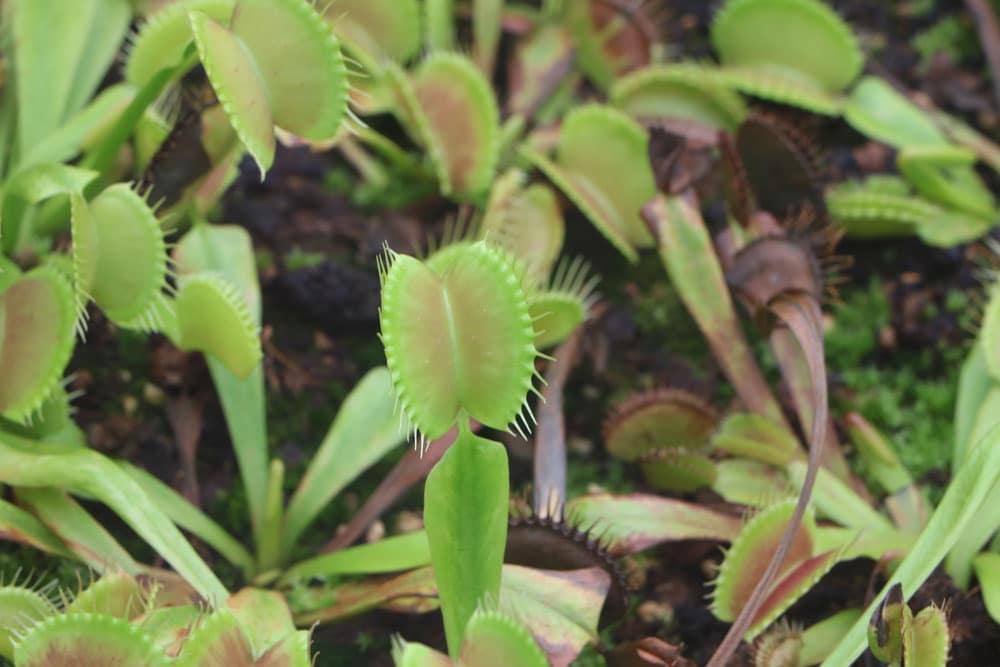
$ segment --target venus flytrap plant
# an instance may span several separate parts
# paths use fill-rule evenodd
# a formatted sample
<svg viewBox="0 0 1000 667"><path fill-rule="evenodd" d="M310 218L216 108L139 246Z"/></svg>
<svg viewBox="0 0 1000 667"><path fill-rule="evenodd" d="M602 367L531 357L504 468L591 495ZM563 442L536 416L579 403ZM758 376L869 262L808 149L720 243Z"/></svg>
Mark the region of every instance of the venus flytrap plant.
<svg viewBox="0 0 1000 667"><path fill-rule="evenodd" d="M424 262L389 251L380 272L382 282L381 335L401 414L423 447L427 438L436 438L457 423L459 437L430 474L425 489L425 519L451 656L458 656L466 623L483 600L499 598L503 545L506 539L508 490L506 454L501 445L472 435L468 419L506 431L512 424L521 433L527 426L525 395L532 390L535 356L534 333L518 267L501 250L481 242L444 249Z"/></svg>
<svg viewBox="0 0 1000 667"><path fill-rule="evenodd" d="M309 632L295 630L288 607L279 595L247 588L229 600L225 606L211 612L182 586L151 583L120 572L106 575L75 594L44 589L37 592L25 585L0 587L0 604L6 613L12 614L12 623L4 628L11 650L1 652L19 667L75 665L81 661L150 666L174 664L191 667L210 667L216 665L302 667L311 664Z"/></svg>

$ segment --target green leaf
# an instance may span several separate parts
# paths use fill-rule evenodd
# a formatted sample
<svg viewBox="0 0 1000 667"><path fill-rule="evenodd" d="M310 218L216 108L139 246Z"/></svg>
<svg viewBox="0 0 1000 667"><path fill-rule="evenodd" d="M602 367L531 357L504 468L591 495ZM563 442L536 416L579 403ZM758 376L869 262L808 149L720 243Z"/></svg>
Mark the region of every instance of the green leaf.
<svg viewBox="0 0 1000 667"><path fill-rule="evenodd" d="M990 491L1000 479L1000 429L994 428L968 452L965 464L953 478L937 508L915 544L899 565L889 581L844 639L824 662L823 667L838 667L849 664L862 654L866 641L867 622L889 589L898 583L907 591L915 591L934 570L956 542L973 519L982 515L983 503Z"/></svg>
<svg viewBox="0 0 1000 667"><path fill-rule="evenodd" d="M18 501L48 527L73 553L80 560L100 572L111 570L121 570L130 574L138 574L140 567L131 556L106 529L82 507L59 488L37 488L19 487L17 491Z"/></svg>
<svg viewBox="0 0 1000 667"><path fill-rule="evenodd" d="M390 537L368 544L351 547L305 560L287 569L279 581L286 584L313 577L328 577L334 575L387 573L425 566L430 563L430 552L426 533L421 531Z"/></svg>
<svg viewBox="0 0 1000 667"><path fill-rule="evenodd" d="M510 617L497 612L480 611L473 615L465 629L465 636L458 660L458 665L462 667L507 667L514 664L520 667L548 667L549 661L525 628Z"/></svg>
<svg viewBox="0 0 1000 667"><path fill-rule="evenodd" d="M537 184L524 188L525 173L514 168L495 180L480 226L481 237L497 242L519 259L525 266L525 271L532 283L541 285L546 281L562 247L565 231L565 223L554 192L547 185Z"/></svg>
<svg viewBox="0 0 1000 667"><path fill-rule="evenodd" d="M786 529L796 504L792 500L779 503L758 513L742 529L724 558L715 584L712 612L722 621L732 621L743 607L758 583L761 573L766 568ZM816 525L812 513L806 513L765 601L753 619L746 638L751 639L769 625L834 565L837 559L836 552L817 553L815 541Z"/></svg>
<svg viewBox="0 0 1000 667"><path fill-rule="evenodd" d="M847 484L824 467L818 471L812 503L820 515L833 520L846 527L879 531L890 534L894 529L890 522ZM788 475L795 488L801 488L806 472L806 462L796 460L788 465Z"/></svg>
<svg viewBox="0 0 1000 667"><path fill-rule="evenodd" d="M380 367L368 372L345 399L288 505L283 536L286 553L291 549L301 534L336 494L365 470L401 442L404 436L399 430L399 421L395 411L395 397L390 373L386 368Z"/></svg>
<svg viewBox="0 0 1000 667"><path fill-rule="evenodd" d="M20 2L12 7L10 19L16 39L13 43L14 82L18 107L18 146L21 154L25 154L78 110L91 96L111 64L128 26L130 12L127 0L54 0L48 3Z"/></svg>
<svg viewBox="0 0 1000 667"><path fill-rule="evenodd" d="M944 206L973 216L993 220L996 216L996 203L992 194L975 170L976 155L967 149L953 146L904 146L897 154L897 165L900 171L923 196Z"/></svg>
<svg viewBox="0 0 1000 667"><path fill-rule="evenodd" d="M560 262L550 279L529 294L529 311L532 317L535 334L535 347L540 349L558 344L567 339L588 317L595 298L593 293L598 281L597 277L589 275L589 264L580 258L571 261L565 260Z"/></svg>
<svg viewBox="0 0 1000 667"><path fill-rule="evenodd" d="M0 458L5 464L0 470L0 482L25 487L57 486L77 494L104 502L168 562L204 597L211 602L219 602L228 597L226 590L172 523L132 479L112 462L93 450L52 446L0 433Z"/></svg>
<svg viewBox="0 0 1000 667"><path fill-rule="evenodd" d="M54 616L33 626L23 640L19 641L14 651L14 663L16 667L79 667L83 665L127 665L131 667L167 667L167 660L144 634L140 628L120 619L94 614L74 614Z"/></svg>
<svg viewBox="0 0 1000 667"><path fill-rule="evenodd" d="M481 241L448 247L434 255L426 264L406 255L389 254L390 267L382 267L381 337L401 410L423 438L437 438L467 415L488 426L506 431L517 417L527 426L527 419L522 412L527 392L531 390L536 352L530 314L516 265L501 251Z"/></svg>
<svg viewBox="0 0 1000 667"><path fill-rule="evenodd" d="M466 431L460 433L457 440L429 474L425 487L424 518L441 604L449 650L453 657L457 656L461 646L466 624L480 606L488 608L499 600L502 561L506 542L509 483L506 450L499 444L473 435Z"/></svg>
<svg viewBox="0 0 1000 667"><path fill-rule="evenodd" d="M95 171L56 163L40 163L20 170L4 184L3 197L15 196L24 200L30 204L35 204L56 195L80 192L99 174Z"/></svg>
<svg viewBox="0 0 1000 667"><path fill-rule="evenodd" d="M454 31L454 0L424 0L424 23L426 34L426 46L431 52L453 49L455 40Z"/></svg>
<svg viewBox="0 0 1000 667"><path fill-rule="evenodd" d="M268 482L268 452L263 375L259 364L245 380L239 379L219 361L209 357L207 361L221 403L235 451L248 501L253 529L259 550L261 538L260 527L264 515ZM183 276L207 271L220 274L237 287L259 326L261 299L252 243L246 230L235 226L197 224L183 237L174 252L174 258L179 274Z"/></svg>
<svg viewBox="0 0 1000 667"><path fill-rule="evenodd" d="M903 659L906 667L945 667L948 661L950 642L948 623L945 610L932 605L925 608L904 623Z"/></svg>
<svg viewBox="0 0 1000 667"><path fill-rule="evenodd" d="M802 451L795 436L782 426L763 416L751 413L733 413L724 420L712 438L713 447L737 456L777 466L784 466L797 458L802 459Z"/></svg>
<svg viewBox="0 0 1000 667"><path fill-rule="evenodd" d="M434 580L434 573L431 567L424 567L390 579L365 579L340 585L329 591L317 591L316 600L307 598L296 605L296 609L307 609L296 614L295 620L300 627L318 623L336 622L381 606L407 613L425 613L438 608L437 591Z"/></svg>
<svg viewBox="0 0 1000 667"><path fill-rule="evenodd" d="M804 667L808 665L815 665L822 661L836 646L847 631L861 616L861 610L857 608L850 608L834 614L811 626L804 630L801 635L802 647L799 657L798 665Z"/></svg>
<svg viewBox="0 0 1000 667"><path fill-rule="evenodd" d="M992 552L983 552L976 557L973 563L975 572L987 611L993 620L1000 624L1000 554Z"/></svg>
<svg viewBox="0 0 1000 667"><path fill-rule="evenodd" d="M597 640L597 628L602 608L611 583L608 573L600 567L569 571L552 571L505 564L503 571L499 610L514 619L529 631L553 664L570 665L585 645Z"/></svg>
<svg viewBox="0 0 1000 667"><path fill-rule="evenodd" d="M331 138L336 134L346 113L347 96L346 67L341 54L338 39L309 0L239 0L229 28L251 54L267 93L275 125L303 138L316 141Z"/></svg>
<svg viewBox="0 0 1000 667"><path fill-rule="evenodd" d="M230 562L240 568L246 576L254 570L253 556L237 541L218 524L170 487L144 470L123 461L118 464L143 490L158 507L174 522L180 527L188 531L213 548Z"/></svg>
<svg viewBox="0 0 1000 667"><path fill-rule="evenodd" d="M609 551L615 555L623 555L637 552L666 541L695 540L731 541L739 534L741 526L740 518L711 510L692 503L651 495L638 494L626 495L597 494L577 498L568 505L567 512L580 525L593 525L602 527L602 541L607 543Z"/></svg>
<svg viewBox="0 0 1000 667"><path fill-rule="evenodd" d="M133 99L137 91L130 85L121 83L112 85L104 89L84 108L65 122L58 128L48 134L38 143L31 146L29 152L21 157L18 165L21 170L42 163L56 163L68 160L76 155L82 150L96 143L107 131Z"/></svg>
<svg viewBox="0 0 1000 667"><path fill-rule="evenodd" d="M504 8L504 0L473 0L473 57L476 63L487 78L492 77L497 49L499 45L501 33L501 14Z"/></svg>
<svg viewBox="0 0 1000 667"><path fill-rule="evenodd" d="M17 506L4 500L0 499L0 538L19 542L53 555L69 558L73 558L73 554L62 542L58 536L34 516Z"/></svg>
<svg viewBox="0 0 1000 667"><path fill-rule="evenodd" d="M392 654L395 667L452 667L453 663L448 656L440 653L422 644L406 642L395 636Z"/></svg>
<svg viewBox="0 0 1000 667"><path fill-rule="evenodd" d="M696 396L685 391L666 388L636 393L618 405L605 420L603 430L605 446L609 453L618 458L628 461L635 460L647 452L664 448L704 451L708 449L709 440L718 425L718 416L712 407Z"/></svg>
<svg viewBox="0 0 1000 667"><path fill-rule="evenodd" d="M174 250L173 257L179 275L190 275L203 272L211 272L221 274L231 283L239 288L243 300L251 310L256 322L260 323L261 299L252 240L245 228L235 225L207 224L196 224L181 239Z"/></svg>
<svg viewBox="0 0 1000 667"><path fill-rule="evenodd" d="M289 634L283 639L270 648L266 653L258 658L254 663L254 667L311 667L314 663L309 651L310 641L310 633L306 631L297 631Z"/></svg>
<svg viewBox="0 0 1000 667"><path fill-rule="evenodd" d="M826 198L832 220L847 230L848 236L858 238L874 238L900 236L915 234L931 246L948 247L975 239L983 235L989 228L988 221L957 211L946 209L911 193L895 193L886 191L876 184L867 181L863 184L840 184L827 189Z"/></svg>

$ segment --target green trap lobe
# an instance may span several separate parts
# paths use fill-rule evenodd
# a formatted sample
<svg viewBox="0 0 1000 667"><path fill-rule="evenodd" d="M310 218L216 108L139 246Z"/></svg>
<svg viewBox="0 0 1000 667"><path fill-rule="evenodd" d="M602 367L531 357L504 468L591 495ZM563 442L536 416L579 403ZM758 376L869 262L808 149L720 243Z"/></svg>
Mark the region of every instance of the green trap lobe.
<svg viewBox="0 0 1000 667"><path fill-rule="evenodd" d="M0 296L0 378L0 412L14 421L25 421L40 407L61 376L73 349L74 303L69 284L54 269L43 267L34 270L14 281Z"/></svg>
<svg viewBox="0 0 1000 667"><path fill-rule="evenodd" d="M199 12L191 12L189 16L191 27L205 71L225 112L238 136L256 162L263 175L273 162L275 148L274 121L270 106L269 96L252 57L241 40L208 16Z"/></svg>
<svg viewBox="0 0 1000 667"><path fill-rule="evenodd" d="M330 138L336 133L344 117L347 99L347 73L338 42L330 27L307 0L238 0L231 24L231 31L249 53L255 71L267 93L266 98L276 125L306 139L319 140Z"/></svg>

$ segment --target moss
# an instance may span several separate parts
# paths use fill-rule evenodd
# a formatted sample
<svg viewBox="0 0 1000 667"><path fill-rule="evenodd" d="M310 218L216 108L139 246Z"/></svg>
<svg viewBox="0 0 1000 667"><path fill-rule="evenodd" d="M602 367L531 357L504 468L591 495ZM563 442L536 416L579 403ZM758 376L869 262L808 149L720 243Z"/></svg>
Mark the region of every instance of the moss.
<svg viewBox="0 0 1000 667"><path fill-rule="evenodd" d="M0 551L0 582L9 582L16 579L22 582L27 576L32 581L39 581L43 584L55 580L60 588L72 591L78 590L80 581L88 581L91 575L89 568L78 561L46 555L30 547L4 542L2 551Z"/></svg>
<svg viewBox="0 0 1000 667"><path fill-rule="evenodd" d="M616 460L597 461L593 460L571 460L567 468L567 496L571 499L583 495L588 492L588 486L593 483L598 484L606 491L612 493L631 493L636 489L624 462Z"/></svg>
<svg viewBox="0 0 1000 667"><path fill-rule="evenodd" d="M934 56L940 53L946 55L956 63L962 63L976 57L978 53L978 40L975 34L974 27L967 17L953 14L944 17L925 30L917 34L912 40L912 44L920 56L919 70L925 71Z"/></svg>
<svg viewBox="0 0 1000 667"><path fill-rule="evenodd" d="M325 184L328 189L349 197L352 203L362 209L373 211L404 208L420 200L438 194L438 185L432 178L422 178L408 170L396 168L392 165L382 163L387 177L384 184L362 181L346 166L335 167L327 172Z"/></svg>
<svg viewBox="0 0 1000 667"><path fill-rule="evenodd" d="M834 308L835 323L826 336L828 366L834 383L833 400L835 415L852 410L859 412L891 440L905 466L918 479L933 470L946 468L950 460L953 432L953 414L960 366L968 351L968 343L927 346L917 349L901 347L886 351L880 349L878 342L879 331L890 323L889 305L879 281L873 280L869 285L846 293L844 303ZM947 310L962 308L964 297L949 297L946 301Z"/></svg>

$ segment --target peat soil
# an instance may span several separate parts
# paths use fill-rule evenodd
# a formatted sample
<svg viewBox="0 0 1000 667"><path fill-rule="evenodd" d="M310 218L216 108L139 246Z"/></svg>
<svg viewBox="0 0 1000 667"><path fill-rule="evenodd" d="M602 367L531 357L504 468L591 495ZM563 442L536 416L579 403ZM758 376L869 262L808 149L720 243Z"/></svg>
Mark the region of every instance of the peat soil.
<svg viewBox="0 0 1000 667"><path fill-rule="evenodd" d="M458 210L433 195L411 197L404 206L385 209L376 204L392 193L358 193L351 170L333 154L317 155L299 148L279 150L274 168L262 184L249 164L224 201L222 221L245 226L253 237L258 255L264 299L264 342L272 453L284 457L293 484L322 436L344 393L372 366L383 363L377 333L379 289L374 260L386 242L399 251L424 246ZM94 447L144 466L210 511L242 539L249 537L244 501L225 426L206 369L198 356L178 352L162 339L121 336L95 315L87 345L78 346L73 387L85 392L76 403L79 420ZM618 491L648 491L638 472L608 460L601 443L601 418L614 404L634 390L663 384L685 388L719 402L730 397L698 334L670 290L656 256L645 256L637 268L629 267L573 208L567 207L567 254L584 254L603 277L598 315L587 325L583 357L569 380L566 404L571 494L597 488ZM994 135L1000 122L972 23L960 2L846 0L833 3L860 33L873 72L890 78ZM970 336L961 318L943 306L951 294L977 290L977 247L937 250L907 240L843 245L841 251L856 256L845 295L877 278L889 301L891 320L879 333L879 349L862 363L889 366L899 350L927 349L933 357L944 344L960 344ZM686 543L658 547L627 565L634 590L633 613L601 634L606 646L655 634L685 647L685 655L703 665L727 629L707 611L708 584L722 554L718 544ZM320 664L388 665L391 634L443 647L439 617L374 612L315 633ZM941 574L933 576L914 597L914 610L931 603L947 607L954 636L952 664L973 667L998 664L1000 629L986 614L979 591L961 592ZM864 604L878 575L872 561L858 560L837 565L788 615L798 624L812 623L839 609ZM891 169L892 155L886 148L863 141L838 121L816 124L816 140L828 153L832 178ZM707 29L714 2L674 1L666 28L671 51L691 57L709 56ZM386 461L361 478L319 523L307 541L318 548L392 466ZM922 54L912 38L950 19L970 38L931 55ZM419 518L420 490L409 493L380 525L391 532ZM511 445L513 491L527 495L531 479L530 451L524 445ZM930 470L922 481L944 485L947 471ZM837 390L838 359L829 359L834 394ZM212 560L234 586L239 577ZM740 664L752 664L747 651ZM114 521L95 507L102 520ZM580 664L601 664L585 657Z"/></svg>

